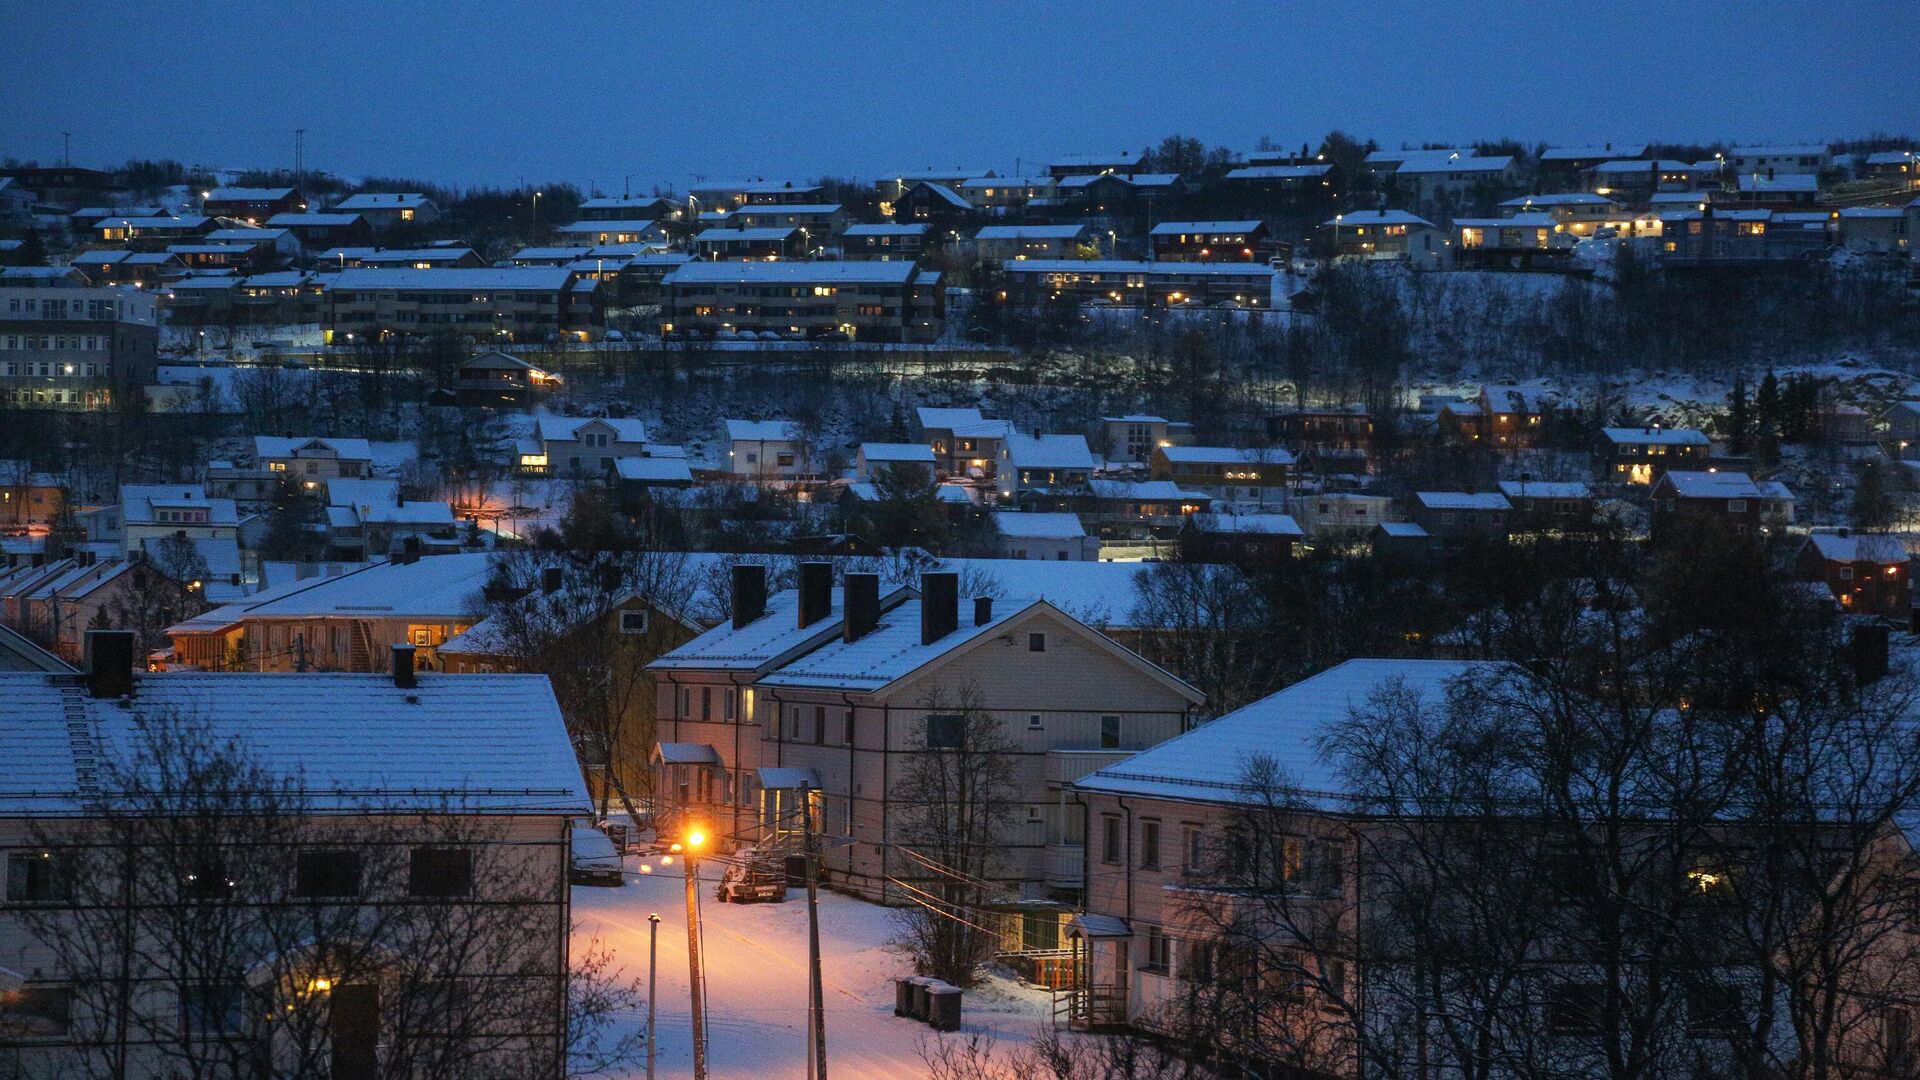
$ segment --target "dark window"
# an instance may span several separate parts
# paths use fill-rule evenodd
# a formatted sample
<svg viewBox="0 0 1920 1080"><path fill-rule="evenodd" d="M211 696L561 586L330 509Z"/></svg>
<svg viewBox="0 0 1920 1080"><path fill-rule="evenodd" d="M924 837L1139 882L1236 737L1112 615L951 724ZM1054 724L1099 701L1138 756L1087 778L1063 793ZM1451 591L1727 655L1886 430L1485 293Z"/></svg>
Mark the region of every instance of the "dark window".
<svg viewBox="0 0 1920 1080"><path fill-rule="evenodd" d="M1117 715L1102 715L1100 719L1100 746L1104 749L1115 749L1121 746L1121 718Z"/></svg>
<svg viewBox="0 0 1920 1080"><path fill-rule="evenodd" d="M295 889L294 893L297 898L358 897L361 886L361 859L356 851L308 851L297 854Z"/></svg>
<svg viewBox="0 0 1920 1080"><path fill-rule="evenodd" d="M71 1006L70 992L62 987L28 986L0 995L0 1038L43 1038L65 1036L69 1029Z"/></svg>
<svg viewBox="0 0 1920 1080"><path fill-rule="evenodd" d="M10 852L7 857L6 900L15 903L40 903L64 901L71 897L72 887L71 865L65 856L51 851Z"/></svg>
<svg viewBox="0 0 1920 1080"><path fill-rule="evenodd" d="M928 749L957 749L961 746L963 729L963 716L948 714L935 714L927 716L926 725L926 741Z"/></svg>
<svg viewBox="0 0 1920 1080"><path fill-rule="evenodd" d="M1030 633L1028 636L1028 648L1030 652L1046 652L1046 635L1043 633Z"/></svg>
<svg viewBox="0 0 1920 1080"><path fill-rule="evenodd" d="M844 713L844 743L851 746L855 741L855 712L851 709L846 709Z"/></svg>
<svg viewBox="0 0 1920 1080"><path fill-rule="evenodd" d="M1157 869L1160 865L1160 823L1156 821L1142 821L1139 866L1148 869Z"/></svg>
<svg viewBox="0 0 1920 1080"><path fill-rule="evenodd" d="M215 901L232 898L238 883L229 874L223 860L216 857L210 857L198 861L187 874L182 886L182 894L184 898L197 901Z"/></svg>
<svg viewBox="0 0 1920 1080"><path fill-rule="evenodd" d="M1599 1033L1604 999L1604 988L1597 984L1566 984L1550 988L1547 1001L1547 1026L1550 1033L1564 1035L1589 1035Z"/></svg>
<svg viewBox="0 0 1920 1080"><path fill-rule="evenodd" d="M244 1010L246 995L244 984L236 982L194 984L183 988L181 994L181 1014L186 1031L193 1035L226 1034L243 1031L245 1023Z"/></svg>
<svg viewBox="0 0 1920 1080"><path fill-rule="evenodd" d="M1168 973L1170 965L1170 940L1159 927L1149 926L1146 933L1146 956L1142 970L1163 975Z"/></svg>
<svg viewBox="0 0 1920 1080"><path fill-rule="evenodd" d="M1714 1035L1735 1033L1741 1031L1745 1023L1740 994L1737 988L1722 984L1703 984L1689 989L1687 993L1687 1024L1689 1033L1695 1035Z"/></svg>
<svg viewBox="0 0 1920 1080"><path fill-rule="evenodd" d="M1116 864L1120 861L1121 851L1121 819L1115 815L1105 815L1102 819L1102 862Z"/></svg>
<svg viewBox="0 0 1920 1080"><path fill-rule="evenodd" d="M826 706L814 706L813 741L815 745L824 745L826 732Z"/></svg>
<svg viewBox="0 0 1920 1080"><path fill-rule="evenodd" d="M644 610L625 610L620 613L620 632L628 634L644 634L648 628L648 613Z"/></svg>
<svg viewBox="0 0 1920 1080"><path fill-rule="evenodd" d="M418 897L457 897L471 895L473 882L472 853L466 849L452 848L414 848L411 853L409 881L409 894Z"/></svg>

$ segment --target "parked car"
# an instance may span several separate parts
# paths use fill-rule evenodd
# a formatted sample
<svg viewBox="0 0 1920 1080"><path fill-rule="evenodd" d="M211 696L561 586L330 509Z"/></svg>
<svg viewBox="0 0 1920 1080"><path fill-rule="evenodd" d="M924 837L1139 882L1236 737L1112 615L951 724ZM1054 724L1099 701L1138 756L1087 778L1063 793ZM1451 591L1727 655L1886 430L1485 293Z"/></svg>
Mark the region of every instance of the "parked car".
<svg viewBox="0 0 1920 1080"><path fill-rule="evenodd" d="M571 827L571 861L569 873L569 883L577 885L605 885L617 887L624 884L624 865L622 855L611 839L597 828L576 820Z"/></svg>

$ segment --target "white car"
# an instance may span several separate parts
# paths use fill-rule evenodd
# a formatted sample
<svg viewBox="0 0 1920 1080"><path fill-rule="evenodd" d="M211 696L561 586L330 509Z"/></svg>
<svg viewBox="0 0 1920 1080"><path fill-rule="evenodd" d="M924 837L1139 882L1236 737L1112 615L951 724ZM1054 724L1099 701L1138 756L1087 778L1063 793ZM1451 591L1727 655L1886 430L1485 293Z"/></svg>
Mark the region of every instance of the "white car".
<svg viewBox="0 0 1920 1080"><path fill-rule="evenodd" d="M569 882L578 885L607 885L617 887L624 884L624 867L622 855L607 835L592 825L576 820L570 827L571 856Z"/></svg>

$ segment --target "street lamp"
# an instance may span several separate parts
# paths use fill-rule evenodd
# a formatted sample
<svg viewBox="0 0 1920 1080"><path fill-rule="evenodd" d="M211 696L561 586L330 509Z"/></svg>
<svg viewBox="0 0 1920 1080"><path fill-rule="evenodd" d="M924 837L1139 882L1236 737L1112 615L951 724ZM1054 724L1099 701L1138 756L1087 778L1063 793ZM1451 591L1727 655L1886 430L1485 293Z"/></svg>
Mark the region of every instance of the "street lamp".
<svg viewBox="0 0 1920 1080"><path fill-rule="evenodd" d="M649 914L650 936L648 992L646 1039L647 1043L646 1074L649 1080L654 1080L655 1074L656 1037L655 1018L658 930L661 917L657 912ZM643 866L643 870L651 869Z"/></svg>
<svg viewBox="0 0 1920 1080"><path fill-rule="evenodd" d="M533 228L536 235L538 234L538 200L543 196L544 192L540 191L533 192L532 205L532 214Z"/></svg>
<svg viewBox="0 0 1920 1080"><path fill-rule="evenodd" d="M684 842L671 845L671 850L683 853L687 923L690 988L690 1012L693 1037L693 1080L706 1080L706 1046L699 944L701 938L697 894L696 855L708 842L707 834L697 826L689 829Z"/></svg>

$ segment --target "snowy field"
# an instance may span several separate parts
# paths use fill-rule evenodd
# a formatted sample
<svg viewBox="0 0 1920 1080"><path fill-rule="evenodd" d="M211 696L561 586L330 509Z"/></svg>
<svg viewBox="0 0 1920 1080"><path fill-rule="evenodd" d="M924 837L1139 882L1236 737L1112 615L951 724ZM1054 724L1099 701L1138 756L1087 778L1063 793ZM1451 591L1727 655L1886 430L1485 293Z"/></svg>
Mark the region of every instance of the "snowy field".
<svg viewBox="0 0 1920 1080"><path fill-rule="evenodd" d="M794 890L783 904L731 905L713 900L711 880L700 888L708 1011L709 1075L715 1080L773 1080L806 1076L807 916L803 890ZM912 973L906 958L886 946L898 931L893 911L837 894L821 893L821 935L829 1072L837 1080L895 1080L924 1075L916 1041L937 1036L926 1025L893 1015L893 977ZM659 1077L690 1077L692 1065L683 877L675 872L637 878L621 889L574 887L574 954L581 955L594 938L612 949L628 978L647 976L649 913L660 913L657 1025ZM1050 995L996 978L965 996L966 1029L991 1031L1002 1046L1025 1041L1051 1020ZM643 1064L623 1075L643 1078ZM644 1013L631 1020L643 1026Z"/></svg>

